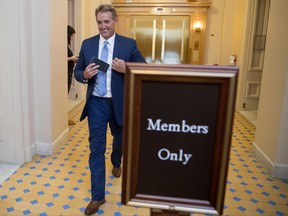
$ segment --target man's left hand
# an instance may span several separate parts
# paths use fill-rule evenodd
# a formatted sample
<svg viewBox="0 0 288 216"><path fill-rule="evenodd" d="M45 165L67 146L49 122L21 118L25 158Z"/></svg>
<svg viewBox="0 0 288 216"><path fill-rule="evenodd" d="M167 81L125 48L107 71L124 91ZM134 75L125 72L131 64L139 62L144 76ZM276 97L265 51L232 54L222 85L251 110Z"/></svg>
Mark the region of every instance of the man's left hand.
<svg viewBox="0 0 288 216"><path fill-rule="evenodd" d="M116 58L115 57L112 61L112 69L115 70L120 73L125 73L126 69L126 64L124 60Z"/></svg>

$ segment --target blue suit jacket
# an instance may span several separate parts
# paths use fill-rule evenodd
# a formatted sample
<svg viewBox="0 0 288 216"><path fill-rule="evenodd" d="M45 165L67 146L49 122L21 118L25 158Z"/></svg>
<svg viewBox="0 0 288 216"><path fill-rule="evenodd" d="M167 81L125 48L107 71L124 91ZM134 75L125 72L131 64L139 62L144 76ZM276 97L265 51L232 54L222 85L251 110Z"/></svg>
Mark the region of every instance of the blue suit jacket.
<svg viewBox="0 0 288 216"><path fill-rule="evenodd" d="M86 98L86 103L83 110L80 120L81 121L87 117L88 113L88 107L96 81L97 75L92 78L88 80L85 80L84 75L84 71L87 66L90 62L91 58L98 55L99 43L100 35L96 35L83 41L79 55L79 58L75 67L74 71L74 75L77 81L85 84L88 83L87 93ZM125 61L126 62L146 62L137 47L135 40L116 34L115 39L113 54L113 59L116 57ZM124 73L119 73L114 70L112 70L111 84L112 98L115 116L118 124L121 126L123 125L124 89Z"/></svg>

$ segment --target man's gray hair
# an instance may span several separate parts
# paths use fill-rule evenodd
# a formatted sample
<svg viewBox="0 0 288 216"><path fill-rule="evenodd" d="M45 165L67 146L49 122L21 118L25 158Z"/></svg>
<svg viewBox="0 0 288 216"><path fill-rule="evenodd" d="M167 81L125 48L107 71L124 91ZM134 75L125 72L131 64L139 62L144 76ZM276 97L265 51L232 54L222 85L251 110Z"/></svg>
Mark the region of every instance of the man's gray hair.
<svg viewBox="0 0 288 216"><path fill-rule="evenodd" d="M111 5L107 4L102 4L104 5L100 5L97 9L96 7L95 14L96 18L99 12L111 12L112 14L113 21L114 19L115 21L117 17L117 13L115 8Z"/></svg>

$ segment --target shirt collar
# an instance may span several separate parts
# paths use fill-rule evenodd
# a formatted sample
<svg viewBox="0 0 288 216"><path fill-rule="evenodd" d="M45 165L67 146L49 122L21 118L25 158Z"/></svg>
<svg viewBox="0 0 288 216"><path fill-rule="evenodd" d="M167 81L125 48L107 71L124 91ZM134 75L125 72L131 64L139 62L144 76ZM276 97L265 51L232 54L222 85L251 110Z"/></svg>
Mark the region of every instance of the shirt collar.
<svg viewBox="0 0 288 216"><path fill-rule="evenodd" d="M114 43L115 38L115 34L114 32L113 36L112 36L107 40L109 44L109 45L113 45ZM104 38L103 37L100 33L100 37L99 44L102 46L104 42L106 39Z"/></svg>

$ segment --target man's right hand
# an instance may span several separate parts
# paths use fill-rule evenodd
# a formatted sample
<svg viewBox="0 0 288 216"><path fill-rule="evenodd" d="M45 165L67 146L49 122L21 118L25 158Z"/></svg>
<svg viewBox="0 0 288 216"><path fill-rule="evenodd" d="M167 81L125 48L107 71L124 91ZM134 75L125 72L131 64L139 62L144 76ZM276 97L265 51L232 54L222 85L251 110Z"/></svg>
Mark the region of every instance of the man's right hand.
<svg viewBox="0 0 288 216"><path fill-rule="evenodd" d="M95 65L95 63L92 63L88 65L85 69L84 74L84 78L86 79L90 79L95 76L98 72L99 71L98 69L99 65Z"/></svg>

